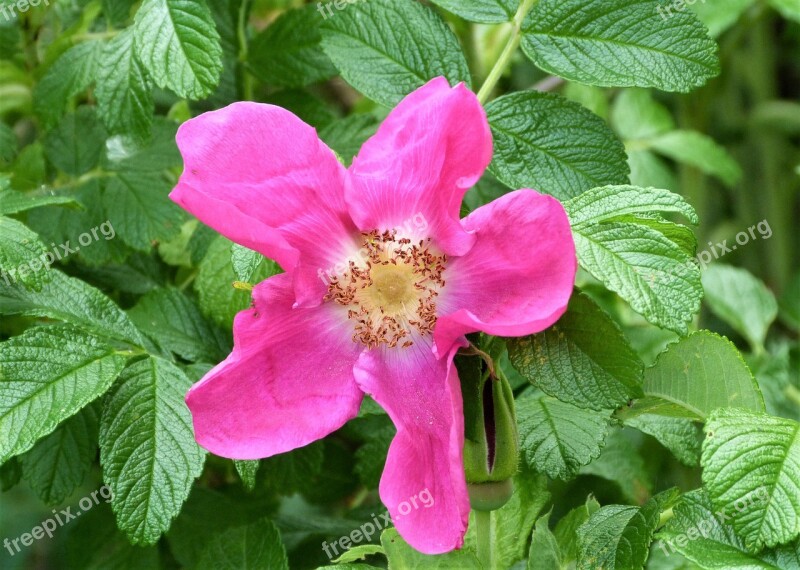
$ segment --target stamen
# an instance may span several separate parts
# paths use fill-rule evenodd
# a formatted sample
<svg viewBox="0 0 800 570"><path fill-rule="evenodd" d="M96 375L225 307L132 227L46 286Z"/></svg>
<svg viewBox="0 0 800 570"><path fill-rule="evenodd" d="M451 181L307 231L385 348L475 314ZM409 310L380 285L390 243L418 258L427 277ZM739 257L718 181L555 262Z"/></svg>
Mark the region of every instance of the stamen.
<svg viewBox="0 0 800 570"><path fill-rule="evenodd" d="M365 261L361 267L351 260L345 273L330 279L325 301L331 301L348 308L347 316L354 324L353 341L361 343L371 349L383 345L389 348L413 346L412 333L423 336L431 334L435 325L437 308L435 300L445 283L443 277L447 260L446 255L431 251L430 239L422 240L415 244L408 238L397 238L395 231L374 231L362 233Z"/></svg>

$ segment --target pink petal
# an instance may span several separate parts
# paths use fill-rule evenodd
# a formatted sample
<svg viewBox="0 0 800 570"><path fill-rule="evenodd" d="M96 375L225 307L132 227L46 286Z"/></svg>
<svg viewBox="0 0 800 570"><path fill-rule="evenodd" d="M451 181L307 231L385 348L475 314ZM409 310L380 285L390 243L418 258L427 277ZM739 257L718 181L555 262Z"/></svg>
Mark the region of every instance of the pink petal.
<svg viewBox="0 0 800 570"><path fill-rule="evenodd" d="M352 326L328 305L305 309L293 309L294 298L289 275L281 274L261 283L254 290L254 308L238 313L234 325L235 346L232 354L191 389L185 400L192 413L196 439L200 445L215 454L236 459L258 459L289 451L324 437L337 429L357 414L363 396L354 379L353 368L362 347L351 341Z"/></svg>
<svg viewBox="0 0 800 570"><path fill-rule="evenodd" d="M177 141L185 162L185 170L170 197L205 223L236 242L256 250L275 260L288 272L299 271L296 282L300 303L319 304L326 287L316 274L319 269L325 270L340 260L340 252L352 246L355 227L350 219L344 199L345 170L334 154L318 137L314 129L286 110L270 105L242 102L202 115L183 124L178 132Z"/></svg>
<svg viewBox="0 0 800 570"><path fill-rule="evenodd" d="M461 83L452 89L445 78L437 78L408 96L391 112L374 137L367 141L349 171L347 194L351 214L359 228L365 231L396 229L408 224L416 217L423 216L427 227L421 237L431 237L446 254L460 255L465 253L472 244L472 237L460 226L459 215L462 199L466 191L477 182L491 160L492 140L485 112L474 94Z"/></svg>
<svg viewBox="0 0 800 570"><path fill-rule="evenodd" d="M464 257L452 259L445 273L447 285L439 299L440 315L434 333L439 354L445 354L456 340L464 334L480 331L499 336L522 336L539 332L555 323L565 311L574 286L577 263L574 243L568 218L561 204L554 198L529 190L520 190L508 194L477 210L463 220L464 229L476 234L476 244Z"/></svg>
<svg viewBox="0 0 800 570"><path fill-rule="evenodd" d="M387 411L398 430L390 448L380 485L380 496L387 508L398 531L411 546L426 554L445 553L462 546L470 509L465 480L463 461L464 429L460 384L453 362L457 346L442 360L436 359L429 344L419 341L408 349L364 352L355 369L356 379L363 390L368 393Z"/></svg>

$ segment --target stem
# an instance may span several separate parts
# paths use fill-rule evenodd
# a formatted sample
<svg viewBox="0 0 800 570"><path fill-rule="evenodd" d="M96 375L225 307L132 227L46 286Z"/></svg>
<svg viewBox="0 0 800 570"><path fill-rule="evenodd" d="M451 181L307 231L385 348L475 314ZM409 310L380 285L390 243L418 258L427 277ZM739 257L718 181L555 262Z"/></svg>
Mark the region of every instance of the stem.
<svg viewBox="0 0 800 570"><path fill-rule="evenodd" d="M239 46L239 51L238 58L241 70L242 92L244 100L253 100L254 94L253 78L248 71L246 65L249 53L248 48L247 28L249 11L251 0L243 0L239 12L237 31L237 35Z"/></svg>
<svg viewBox="0 0 800 570"><path fill-rule="evenodd" d="M522 26L526 17L537 1L538 0L524 0L514 17L513 22L513 29L507 43L480 90L478 94L478 100L483 104L486 102L504 73L521 42L521 32Z"/></svg>
<svg viewBox="0 0 800 570"><path fill-rule="evenodd" d="M669 508L661 513L657 527L658 528L662 527L667 522L674 517L673 508Z"/></svg>
<svg viewBox="0 0 800 570"><path fill-rule="evenodd" d="M492 511L483 511L473 510L475 518L477 539L477 555L482 567L486 570L494 570L494 555L491 536Z"/></svg>

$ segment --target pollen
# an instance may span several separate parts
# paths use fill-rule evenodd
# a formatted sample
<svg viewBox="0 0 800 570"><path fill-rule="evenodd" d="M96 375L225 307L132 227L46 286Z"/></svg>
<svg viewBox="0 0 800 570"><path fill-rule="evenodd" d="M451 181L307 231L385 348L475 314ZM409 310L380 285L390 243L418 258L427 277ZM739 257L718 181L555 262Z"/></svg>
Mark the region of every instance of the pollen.
<svg viewBox="0 0 800 570"><path fill-rule="evenodd" d="M413 346L415 337L431 335L436 321L436 299L445 284L444 275L447 259L446 255L436 252L428 239L415 241L397 236L396 232L372 232L362 234L363 247L358 261L349 261L347 271L331 279L325 299L347 308L347 316L354 324L353 341L364 345L371 349L383 345L389 348Z"/></svg>

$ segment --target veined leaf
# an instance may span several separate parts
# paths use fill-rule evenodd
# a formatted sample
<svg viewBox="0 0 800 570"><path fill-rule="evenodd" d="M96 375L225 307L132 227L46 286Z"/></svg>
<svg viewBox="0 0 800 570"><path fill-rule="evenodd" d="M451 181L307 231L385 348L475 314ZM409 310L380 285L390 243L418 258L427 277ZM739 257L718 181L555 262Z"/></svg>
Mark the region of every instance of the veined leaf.
<svg viewBox="0 0 800 570"><path fill-rule="evenodd" d="M0 281L12 284L19 281L26 287L39 291L51 277L49 269L43 262L43 258L47 250L37 234L17 220L0 216Z"/></svg>
<svg viewBox="0 0 800 570"><path fill-rule="evenodd" d="M287 556L277 527L269 519L264 519L243 527L234 528L216 536L210 541L200 558L196 566L197 570L238 570L246 568L258 568L280 570L289 568Z"/></svg>
<svg viewBox="0 0 800 570"><path fill-rule="evenodd" d="M433 3L469 21L487 24L496 24L509 22L513 20L514 16L520 5L520 0L433 0Z"/></svg>
<svg viewBox="0 0 800 570"><path fill-rule="evenodd" d="M455 35L432 10L413 0L371 0L350 5L322 24L323 48L346 81L369 98L387 106L394 106L405 96L435 77L444 76L454 85L459 82L471 85L470 72Z"/></svg>
<svg viewBox="0 0 800 570"><path fill-rule="evenodd" d="M550 73L578 82L592 85L653 87L666 91L689 92L720 72L715 42L711 40L706 29L691 12L675 12L665 20L658 16L659 3L654 0L607 0L599 4L582 0L539 0L529 14L523 27L522 49L537 66Z"/></svg>
<svg viewBox="0 0 800 570"><path fill-rule="evenodd" d="M149 357L127 367L107 397L101 423L100 437L101 459L105 479L114 492L112 504L119 528L124 531L132 543L143 545L154 544L168 528L188 496L193 481L203 471L204 453L194 440L190 414L184 403L185 395L192 383L179 368L165 360L155 357Z"/></svg>
<svg viewBox="0 0 800 570"><path fill-rule="evenodd" d="M107 390L123 368L125 359L97 338L71 327L54 326L33 328L20 335L0 344L0 465L11 456L27 451L38 439L51 433L64 420L70 417Z"/></svg>

